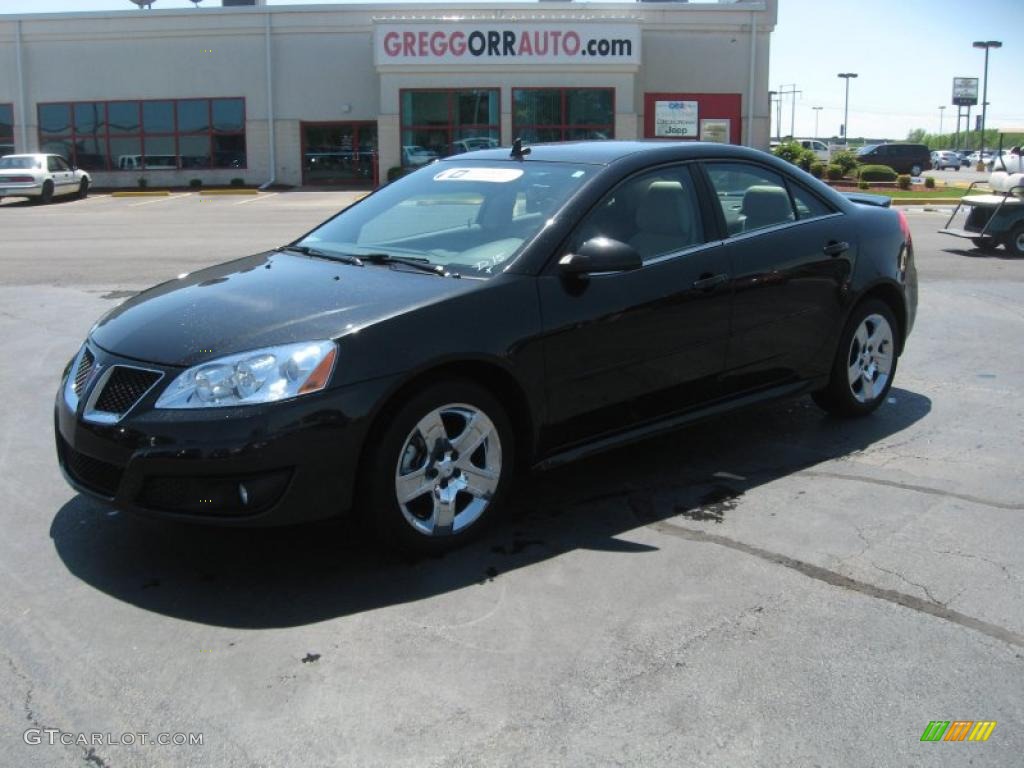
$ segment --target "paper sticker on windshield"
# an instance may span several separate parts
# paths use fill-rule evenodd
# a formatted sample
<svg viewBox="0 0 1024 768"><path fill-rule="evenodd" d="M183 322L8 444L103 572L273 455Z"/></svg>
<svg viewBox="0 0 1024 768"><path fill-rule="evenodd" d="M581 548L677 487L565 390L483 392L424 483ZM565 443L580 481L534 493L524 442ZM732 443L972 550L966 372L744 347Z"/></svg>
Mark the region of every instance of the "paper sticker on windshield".
<svg viewBox="0 0 1024 768"><path fill-rule="evenodd" d="M442 171L434 176L434 181L458 181L504 183L510 182L520 178L524 173L523 169L507 168L492 168L478 167L476 168L453 168Z"/></svg>

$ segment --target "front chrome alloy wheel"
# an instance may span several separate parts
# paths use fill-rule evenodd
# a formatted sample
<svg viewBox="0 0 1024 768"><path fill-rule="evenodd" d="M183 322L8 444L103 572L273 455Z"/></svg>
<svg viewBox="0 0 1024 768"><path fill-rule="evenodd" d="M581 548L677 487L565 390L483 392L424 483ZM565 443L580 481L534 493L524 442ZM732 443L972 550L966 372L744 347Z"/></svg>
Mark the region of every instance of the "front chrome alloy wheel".
<svg viewBox="0 0 1024 768"><path fill-rule="evenodd" d="M879 314L869 314L861 323L852 337L848 360L848 379L852 395L860 403L870 403L884 391L892 371L894 360L894 345L893 332L887 319Z"/></svg>
<svg viewBox="0 0 1024 768"><path fill-rule="evenodd" d="M405 520L419 533L433 538L453 535L472 525L484 513L497 489L501 475L502 449L498 432L490 418L476 406L458 403L435 408L419 421L404 441L395 473L396 498Z"/></svg>

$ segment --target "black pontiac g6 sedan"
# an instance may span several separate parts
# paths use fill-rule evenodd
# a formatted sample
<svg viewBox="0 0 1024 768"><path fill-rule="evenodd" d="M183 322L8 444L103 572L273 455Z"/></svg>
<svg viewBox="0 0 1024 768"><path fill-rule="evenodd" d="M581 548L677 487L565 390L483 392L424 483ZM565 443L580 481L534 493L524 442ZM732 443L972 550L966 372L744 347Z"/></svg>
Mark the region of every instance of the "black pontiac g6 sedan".
<svg viewBox="0 0 1024 768"><path fill-rule="evenodd" d="M175 519L242 525L281 524L352 513L392 546L425 551L466 541L496 515L518 468L553 465L745 404L808 393L827 411L852 416L867 415L885 401L918 304L916 272L907 220L879 196L839 194L796 168L756 150L716 144L608 141L477 151L430 164L348 208L290 245L180 277L145 291L102 317L65 370L56 404L56 442L60 464L73 487L129 511Z"/></svg>

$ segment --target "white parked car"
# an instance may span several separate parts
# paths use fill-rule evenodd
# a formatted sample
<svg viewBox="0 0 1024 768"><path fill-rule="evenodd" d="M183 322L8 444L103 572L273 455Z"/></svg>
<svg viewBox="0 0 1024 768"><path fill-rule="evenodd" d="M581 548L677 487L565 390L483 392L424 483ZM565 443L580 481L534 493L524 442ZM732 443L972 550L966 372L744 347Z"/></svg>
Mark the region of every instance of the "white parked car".
<svg viewBox="0 0 1024 768"><path fill-rule="evenodd" d="M960 156L956 152L949 150L936 150L931 153L931 162L933 170L941 170L949 168L959 171L961 164Z"/></svg>
<svg viewBox="0 0 1024 768"><path fill-rule="evenodd" d="M83 198L87 196L91 178L87 172L70 166L61 156L52 154L13 154L0 157L0 197L24 197L33 198L43 203L49 203L55 196L74 195Z"/></svg>
<svg viewBox="0 0 1024 768"><path fill-rule="evenodd" d="M439 157L437 153L418 145L411 145L402 147L403 165L416 167L428 164Z"/></svg>

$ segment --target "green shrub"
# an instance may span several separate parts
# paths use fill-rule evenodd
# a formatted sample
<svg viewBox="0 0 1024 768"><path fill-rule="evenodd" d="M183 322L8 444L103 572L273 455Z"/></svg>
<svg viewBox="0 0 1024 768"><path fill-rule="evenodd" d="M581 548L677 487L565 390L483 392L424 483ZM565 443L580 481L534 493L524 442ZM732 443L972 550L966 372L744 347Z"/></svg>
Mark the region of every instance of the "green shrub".
<svg viewBox="0 0 1024 768"><path fill-rule="evenodd" d="M137 184L140 189L144 189L148 187L148 180L144 177L138 177Z"/></svg>
<svg viewBox="0 0 1024 768"><path fill-rule="evenodd" d="M386 176L388 182L392 182L410 173L413 169L399 166L394 166L388 169Z"/></svg>
<svg viewBox="0 0 1024 768"><path fill-rule="evenodd" d="M910 189L911 185L911 176L908 174L899 174L897 178L897 184L900 190L906 190Z"/></svg>
<svg viewBox="0 0 1024 768"><path fill-rule="evenodd" d="M235 177L230 180L230 186L235 187L244 187L245 183L244 179L240 177Z"/></svg>
<svg viewBox="0 0 1024 768"><path fill-rule="evenodd" d="M201 179L197 178L194 178L189 181L189 187L194 189L198 189L202 187L203 183Z"/></svg>
<svg viewBox="0 0 1024 768"><path fill-rule="evenodd" d="M863 190L867 190L870 189L870 184L866 181L862 180L858 182L858 187Z"/></svg>
<svg viewBox="0 0 1024 768"><path fill-rule="evenodd" d="M934 177L925 177L924 182L925 187L929 189L934 189L936 186L936 181Z"/></svg>
<svg viewBox="0 0 1024 768"><path fill-rule="evenodd" d="M815 177L820 179L824 177L826 168L826 164L820 161L816 161L810 165L809 172Z"/></svg>
<svg viewBox="0 0 1024 768"><path fill-rule="evenodd" d="M897 174L891 167L883 165L865 165L860 168L859 173L859 178L866 181L892 182L897 180Z"/></svg>
<svg viewBox="0 0 1024 768"><path fill-rule="evenodd" d="M830 162L841 167L844 175L849 174L858 164L856 156L853 152L846 150L842 150L832 153Z"/></svg>
<svg viewBox="0 0 1024 768"><path fill-rule="evenodd" d="M790 141L781 144L771 151L774 155L801 168L806 171L809 171L811 166L815 163L817 159L813 151L806 149L797 141Z"/></svg>
<svg viewBox="0 0 1024 768"><path fill-rule="evenodd" d="M841 167L837 165L831 164L826 167L826 175L829 180L837 181L843 178L843 172Z"/></svg>

